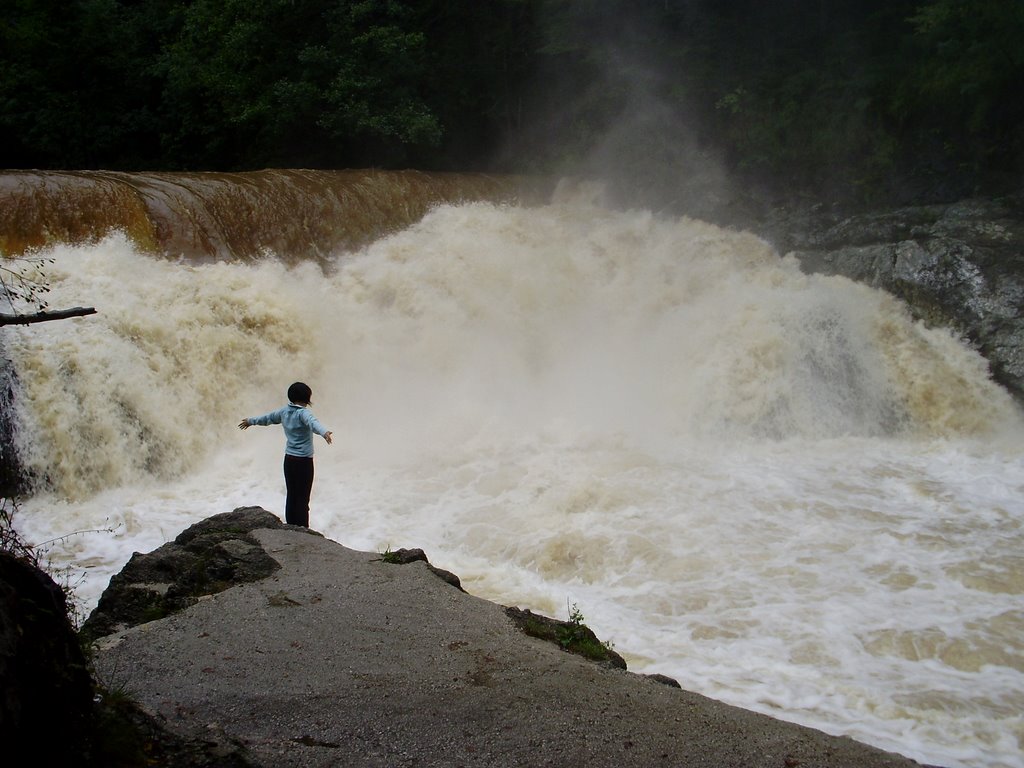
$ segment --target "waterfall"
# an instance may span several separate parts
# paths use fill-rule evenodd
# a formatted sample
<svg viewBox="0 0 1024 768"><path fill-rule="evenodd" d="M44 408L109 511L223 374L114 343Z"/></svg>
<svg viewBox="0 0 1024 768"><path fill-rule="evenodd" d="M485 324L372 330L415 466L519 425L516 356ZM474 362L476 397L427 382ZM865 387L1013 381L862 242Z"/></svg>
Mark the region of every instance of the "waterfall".
<svg viewBox="0 0 1024 768"><path fill-rule="evenodd" d="M691 690L948 766L1024 767L1018 739L1024 702L1023 422L1015 401L989 378L984 359L945 330L924 327L892 296L842 278L807 275L758 237L694 220L603 208L594 198L565 195L548 202L516 205L487 199L432 204L422 213L385 218L350 245L276 245L256 236L237 258L165 259L126 225L89 242L47 244L53 303L96 305L97 316L4 332L19 384L15 401L19 456L42 484L24 506L19 526L32 542L87 530L60 542L52 555L84 576L83 599L91 602L134 550L151 550L197 519L248 504L281 511L280 430L234 428L240 418L278 408L293 379L312 385L317 418L334 432L335 445L319 444L310 525L346 545L371 551L418 545L476 595L557 615L576 602L600 637L610 639L635 670L669 674ZM245 221L218 230L244 231Z"/></svg>
<svg viewBox="0 0 1024 768"><path fill-rule="evenodd" d="M252 259L268 249L282 257L323 258L340 249L353 248L414 222L434 205L462 201L531 199L545 193L545 182L518 177L408 171L349 170L267 170L243 173L125 173L101 171L10 171L0 174L0 254L15 255L54 243L95 241L112 231L123 231L143 250L190 258Z"/></svg>

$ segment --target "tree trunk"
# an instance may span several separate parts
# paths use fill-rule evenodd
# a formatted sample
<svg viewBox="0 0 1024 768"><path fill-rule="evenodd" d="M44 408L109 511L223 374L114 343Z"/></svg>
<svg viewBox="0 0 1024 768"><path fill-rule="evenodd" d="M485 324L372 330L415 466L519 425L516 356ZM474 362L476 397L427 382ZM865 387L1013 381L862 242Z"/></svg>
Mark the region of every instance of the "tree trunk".
<svg viewBox="0 0 1024 768"><path fill-rule="evenodd" d="M69 309L56 311L42 311L28 315L23 315L0 313L0 326L13 325L23 325L95 314L95 308L89 307L77 307Z"/></svg>

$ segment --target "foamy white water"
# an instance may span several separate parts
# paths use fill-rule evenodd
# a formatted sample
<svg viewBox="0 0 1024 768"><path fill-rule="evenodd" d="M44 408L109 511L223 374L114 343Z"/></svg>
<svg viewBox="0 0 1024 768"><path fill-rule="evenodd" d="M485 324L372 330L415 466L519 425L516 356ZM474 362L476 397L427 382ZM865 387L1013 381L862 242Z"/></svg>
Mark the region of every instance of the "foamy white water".
<svg viewBox="0 0 1024 768"><path fill-rule="evenodd" d="M240 418L277 408L295 378L312 384L317 417L336 432L334 447L319 442L311 524L346 546L368 551L417 545L479 596L564 617L574 602L600 637L612 640L634 671L662 672L709 696L947 766L1024 767L1024 503L1024 429L1018 409L986 376L984 361L949 335L914 324L894 299L843 279L806 276L756 238L696 222L568 204L528 210L479 204L440 208L416 226L339 260L329 276L311 264L290 271L279 263L186 265L140 255L121 237L94 246L53 249L53 305L95 304L99 316L10 332L8 351L21 377L22 455L52 487L24 503L18 523L28 539L40 542L82 529L116 528L72 536L52 546L53 560L85 575L79 593L88 608L133 551L149 551L206 516L251 503L282 513L281 431L234 428Z"/></svg>

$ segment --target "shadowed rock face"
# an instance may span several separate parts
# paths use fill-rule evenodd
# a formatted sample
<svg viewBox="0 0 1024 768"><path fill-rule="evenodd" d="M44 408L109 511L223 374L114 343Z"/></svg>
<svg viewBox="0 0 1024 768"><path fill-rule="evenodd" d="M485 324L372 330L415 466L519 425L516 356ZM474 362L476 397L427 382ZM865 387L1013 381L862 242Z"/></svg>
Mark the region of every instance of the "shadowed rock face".
<svg viewBox="0 0 1024 768"><path fill-rule="evenodd" d="M0 497L10 498L18 495L24 488L25 483L24 472L14 446L14 437L15 425L13 419L16 384L16 374L9 362L0 356Z"/></svg>
<svg viewBox="0 0 1024 768"><path fill-rule="evenodd" d="M174 540L147 554L135 553L123 569L114 577L80 632L88 642L123 629L167 616L193 604L202 596L217 593L237 584L263 579L280 567L249 534L253 529L278 529L286 527L277 516L259 507L247 507L211 517L189 527Z"/></svg>
<svg viewBox="0 0 1024 768"><path fill-rule="evenodd" d="M87 738L93 697L92 683L83 654L68 616L64 594L51 578L28 561L0 552L0 736L6 765L44 764L57 767L78 765L79 753Z"/></svg>
<svg viewBox="0 0 1024 768"><path fill-rule="evenodd" d="M0 736L4 765L17 766L39 765L49 768L131 768L158 764L167 768L248 768L251 764L237 746L212 743L207 739L184 739L172 733L130 699L113 693L94 683L86 657L68 615L64 592L48 575L28 560L3 552L0 556Z"/></svg>
<svg viewBox="0 0 1024 768"><path fill-rule="evenodd" d="M794 253L805 272L841 275L886 290L907 302L915 316L930 325L950 327L974 345L989 361L993 378L1024 402L1024 198L1009 198L997 200L965 200L954 204L913 207L841 218L834 215L811 216L798 220L777 221L767 227L780 250Z"/></svg>

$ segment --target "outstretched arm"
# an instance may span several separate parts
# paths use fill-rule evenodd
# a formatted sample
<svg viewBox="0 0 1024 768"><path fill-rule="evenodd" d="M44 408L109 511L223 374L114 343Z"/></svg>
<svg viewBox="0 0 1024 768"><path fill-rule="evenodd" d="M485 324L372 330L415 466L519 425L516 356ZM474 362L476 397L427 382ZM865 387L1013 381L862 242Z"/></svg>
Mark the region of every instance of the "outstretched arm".
<svg viewBox="0 0 1024 768"><path fill-rule="evenodd" d="M280 424L282 420L281 414L281 410L277 410L260 416L252 417L248 417L241 420L238 425L239 429L244 430L251 426L267 426L273 424Z"/></svg>
<svg viewBox="0 0 1024 768"><path fill-rule="evenodd" d="M301 417L303 421L314 433L322 436L328 444L332 444L333 440L332 436L332 432L322 425L308 408L304 408L301 412Z"/></svg>

